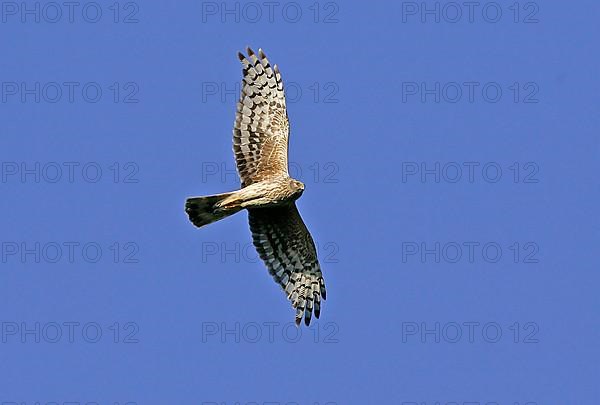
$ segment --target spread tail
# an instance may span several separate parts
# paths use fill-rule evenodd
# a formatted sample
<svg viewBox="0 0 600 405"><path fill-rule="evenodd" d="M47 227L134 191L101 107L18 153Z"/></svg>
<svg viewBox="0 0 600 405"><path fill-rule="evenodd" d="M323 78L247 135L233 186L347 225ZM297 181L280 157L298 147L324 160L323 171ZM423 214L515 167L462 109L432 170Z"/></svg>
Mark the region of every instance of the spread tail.
<svg viewBox="0 0 600 405"><path fill-rule="evenodd" d="M185 210L188 215L190 220L195 226L200 227L217 221L233 214L241 210L242 209L236 201L224 201L236 193L231 191L230 193L226 193L201 197L193 197L186 200Z"/></svg>

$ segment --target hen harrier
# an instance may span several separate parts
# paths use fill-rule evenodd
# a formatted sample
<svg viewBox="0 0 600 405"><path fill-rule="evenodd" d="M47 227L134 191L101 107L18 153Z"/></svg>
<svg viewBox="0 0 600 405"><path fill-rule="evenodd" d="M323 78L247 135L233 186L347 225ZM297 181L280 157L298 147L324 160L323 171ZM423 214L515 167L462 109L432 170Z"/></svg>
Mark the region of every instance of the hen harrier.
<svg viewBox="0 0 600 405"><path fill-rule="evenodd" d="M187 198L185 209L191 222L198 227L217 221L244 209L248 209L249 221L255 247L274 279L284 290L296 311L295 321L298 326L304 316L306 326L310 324L313 309L316 318L320 317L321 297L326 300L326 291L313 240L294 203L303 193L305 184L290 177L288 171L288 148L289 128L283 83L277 65L271 66L264 52L259 48L258 56L247 47L248 58L239 52L238 56L243 66L243 79L240 99L238 103L233 133L233 148L242 189L232 192L202 197Z"/></svg>

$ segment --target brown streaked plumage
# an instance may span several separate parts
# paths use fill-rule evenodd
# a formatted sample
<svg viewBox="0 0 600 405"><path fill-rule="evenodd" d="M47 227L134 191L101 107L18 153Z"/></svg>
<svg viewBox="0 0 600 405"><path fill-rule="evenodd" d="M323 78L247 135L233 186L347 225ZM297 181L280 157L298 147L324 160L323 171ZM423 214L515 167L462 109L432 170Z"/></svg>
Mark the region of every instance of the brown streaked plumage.
<svg viewBox="0 0 600 405"><path fill-rule="evenodd" d="M325 286L313 240L294 203L304 192L304 184L290 177L288 171L288 150L289 128L283 82L277 64L273 68L261 48L257 55L247 47L248 56L238 53L243 66L243 79L233 132L233 149L242 188L237 191L210 196L187 198L186 211L192 223L200 227L229 216L243 209L248 209L250 227L255 247L274 279L284 290L296 311L296 325L304 318L305 324L309 325L313 312L319 318L322 299L326 298Z"/></svg>

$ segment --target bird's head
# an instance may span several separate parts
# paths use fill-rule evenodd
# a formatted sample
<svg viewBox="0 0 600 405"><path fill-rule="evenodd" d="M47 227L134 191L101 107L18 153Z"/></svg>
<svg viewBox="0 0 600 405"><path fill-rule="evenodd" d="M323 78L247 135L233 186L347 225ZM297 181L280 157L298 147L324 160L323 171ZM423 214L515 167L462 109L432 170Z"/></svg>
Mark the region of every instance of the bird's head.
<svg viewBox="0 0 600 405"><path fill-rule="evenodd" d="M297 198L301 196L305 188L305 185L301 182L295 179L290 179L290 186Z"/></svg>

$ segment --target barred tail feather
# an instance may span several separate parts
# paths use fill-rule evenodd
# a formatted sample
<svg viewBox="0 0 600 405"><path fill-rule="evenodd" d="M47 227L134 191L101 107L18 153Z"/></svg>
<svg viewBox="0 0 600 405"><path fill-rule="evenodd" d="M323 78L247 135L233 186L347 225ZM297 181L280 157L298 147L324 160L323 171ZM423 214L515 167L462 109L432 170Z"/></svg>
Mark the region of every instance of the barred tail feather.
<svg viewBox="0 0 600 405"><path fill-rule="evenodd" d="M201 197L193 197L186 200L185 210L190 220L195 226L200 227L217 221L233 214L241 210L238 204L228 202L226 206L223 204L227 198L235 194L235 192L229 192L231 193L226 193Z"/></svg>

